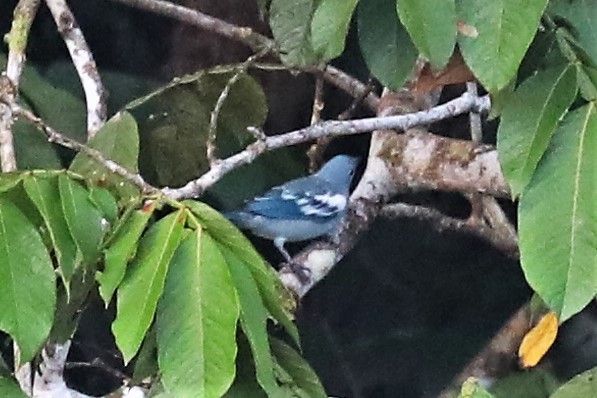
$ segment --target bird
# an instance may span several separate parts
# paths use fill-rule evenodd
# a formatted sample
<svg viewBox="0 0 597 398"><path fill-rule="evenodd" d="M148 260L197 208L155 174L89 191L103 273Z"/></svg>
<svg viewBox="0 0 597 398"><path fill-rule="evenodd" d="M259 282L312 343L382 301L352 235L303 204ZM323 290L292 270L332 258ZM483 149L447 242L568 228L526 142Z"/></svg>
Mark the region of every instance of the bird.
<svg viewBox="0 0 597 398"><path fill-rule="evenodd" d="M323 165L319 171L312 175L292 180L271 189L249 201L242 209L224 213L225 216L239 228L251 231L254 235L271 240L289 265L293 264L292 258L285 248L285 243L308 240L323 236L333 236L337 233L347 211L350 185L358 164L358 158L345 155L337 155Z"/></svg>

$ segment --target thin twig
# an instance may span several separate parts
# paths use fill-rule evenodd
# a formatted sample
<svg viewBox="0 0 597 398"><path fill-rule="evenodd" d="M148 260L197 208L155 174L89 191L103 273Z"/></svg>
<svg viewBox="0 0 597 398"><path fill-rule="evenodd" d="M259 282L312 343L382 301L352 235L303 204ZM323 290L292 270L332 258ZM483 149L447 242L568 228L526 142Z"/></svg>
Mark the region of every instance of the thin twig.
<svg viewBox="0 0 597 398"><path fill-rule="evenodd" d="M161 192L174 199L198 197L226 174L239 167L250 163L263 153L277 149L311 141L322 137L333 136L350 135L378 130L398 129L404 130L414 126L435 122L467 112L473 109L480 111L487 111L490 106L489 97L474 98L465 93L461 97L428 110L404 115L361 119L349 121L329 121L287 133L268 137L264 141L260 141L250 145L244 150L221 161L200 177L177 189L164 188Z"/></svg>
<svg viewBox="0 0 597 398"><path fill-rule="evenodd" d="M232 87L247 71L251 64L264 55L265 51L262 50L258 53L251 56L237 67L237 70L234 74L228 81L223 90L222 90L210 115L210 121L208 131L208 137L206 145L207 149L206 154L209 164L213 167L218 162L217 153L217 145L216 141L217 137L217 129L218 117L229 94Z"/></svg>
<svg viewBox="0 0 597 398"><path fill-rule="evenodd" d="M338 120L348 120L352 118L358 107L363 101L365 97L372 93L375 88L375 86L371 77L366 84L367 90L362 92L356 97L353 100L348 108L338 116Z"/></svg>
<svg viewBox="0 0 597 398"><path fill-rule="evenodd" d="M324 80L321 75L316 77L311 119L310 125L312 126L318 124L321 120L321 113L325 105L323 96L324 92ZM320 163L323 153L329 144L331 139L325 138L320 138L313 144L312 144L307 153L309 158L309 170L312 172L316 171Z"/></svg>
<svg viewBox="0 0 597 398"><path fill-rule="evenodd" d="M0 78L0 97L2 97L2 102L11 103L16 101L18 94L19 83L26 57L25 52L28 41L28 37L33 20L40 5L40 0L20 0L15 9L11 29L5 39L8 45L8 57L6 71ZM14 147L12 127L14 120L10 106L0 104L0 165L3 172L13 171L17 169L16 157Z"/></svg>
<svg viewBox="0 0 597 398"><path fill-rule="evenodd" d="M86 99L87 113L87 128L88 138L92 137L99 131L106 121L107 115L107 110L105 101L106 94L92 54L87 44L83 34L76 20L74 15L67 5L65 0L45 0L48 7L55 21L58 31L62 37L67 47L74 65L76 69L84 91Z"/></svg>
<svg viewBox="0 0 597 398"><path fill-rule="evenodd" d="M138 174L133 173L117 163L105 157L102 153L60 133L46 123L32 112L17 105L13 105L12 109L14 113L25 118L27 120L32 123L42 132L47 136L49 142L56 143L64 147L83 153L107 168L109 171L122 177L134 184L143 192L149 194L157 194L161 191L149 184Z"/></svg>
<svg viewBox="0 0 597 398"><path fill-rule="evenodd" d="M258 33L248 27L240 27L217 18L205 14L193 9L161 0L110 0L172 18L240 42L245 44L256 52L263 50L277 55L275 43L272 39ZM323 74L324 79L355 98L367 91L367 86L355 78L338 69L328 65L323 68L311 67L297 68L304 72L316 74ZM363 101L371 110L375 111L379 98L371 93L367 93Z"/></svg>

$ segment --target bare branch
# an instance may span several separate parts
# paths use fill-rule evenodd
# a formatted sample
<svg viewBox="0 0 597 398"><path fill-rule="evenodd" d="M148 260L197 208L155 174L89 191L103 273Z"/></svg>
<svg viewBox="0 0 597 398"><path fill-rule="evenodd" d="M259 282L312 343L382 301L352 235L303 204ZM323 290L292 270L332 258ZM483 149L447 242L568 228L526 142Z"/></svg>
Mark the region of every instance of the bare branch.
<svg viewBox="0 0 597 398"><path fill-rule="evenodd" d="M235 25L187 7L160 0L111 0L158 14L184 22L221 35L230 39L242 42L257 52L265 48L273 49L275 45L274 41L254 31L248 27L240 27Z"/></svg>
<svg viewBox="0 0 597 398"><path fill-rule="evenodd" d="M239 167L250 163L263 153L329 136L349 135L379 130L395 129L404 130L416 125L427 124L467 112L471 109L486 111L490 106L489 96L476 99L465 93L461 97L428 110L404 115L362 119L347 121L331 121L283 134L268 137L249 146L244 150L221 161L200 177L177 189L164 188L162 192L174 199L179 199L197 197L214 184L224 175ZM470 189L470 178L475 177L475 182L480 182L479 189L498 196L505 196L509 193L497 164L497 156L490 146L479 147L464 141L451 140L430 135L422 143L432 144L433 148L427 148L435 151L435 143L445 143L441 146L446 150L453 149L447 144L454 143L464 146L463 148L452 148L456 150L464 149L463 155L476 162L465 162L467 166L474 166L476 170L460 167L449 169L444 178L446 188L452 185L451 189ZM440 188L433 176L427 176L419 187ZM393 144L399 145L403 141L403 145L413 139L392 133L396 140ZM452 157L452 162L455 166L468 159L454 157L459 153L447 153ZM491 166L494 173L485 175L479 180L479 174L485 172L480 167L488 168ZM406 153L418 157L420 148L410 147ZM427 169L419 170L413 167L412 171L419 175L423 175ZM390 162L393 149L389 146L387 148ZM401 146L395 146L396 150L400 151ZM413 145L420 145L415 139ZM427 157L426 165L431 162ZM479 153L483 150L489 154ZM461 180L468 177L466 181Z"/></svg>
<svg viewBox="0 0 597 398"><path fill-rule="evenodd" d="M396 218L413 218L422 221L429 222L438 232L442 232L446 230L452 230L467 233L478 237L485 240L512 257L518 258L518 242L509 235L505 236L498 231L483 223L479 223L472 217L465 219L460 219L448 216L435 209L422 206L402 203L392 203L384 206L381 211L380 216L393 219Z"/></svg>
<svg viewBox="0 0 597 398"><path fill-rule="evenodd" d="M264 55L265 53L262 49L262 51L249 57L246 61L239 65L236 72L228 81L226 85L220 94L210 115L210 122L208 132L208 137L206 145L207 149L206 156L211 167L213 167L218 161L216 152L217 148L216 141L217 128L218 118L220 113L232 87L247 71L251 64Z"/></svg>
<svg viewBox="0 0 597 398"><path fill-rule="evenodd" d="M107 158L100 152L66 136L58 132L47 124L40 118L28 110L16 105L12 108L14 113L25 118L32 123L42 132L47 136L49 142L53 142L70 149L83 153L96 161L105 167L111 172L116 174L126 179L138 187L143 192L147 194L158 194L160 191L146 182L139 174L132 173L122 166L115 162Z"/></svg>
<svg viewBox="0 0 597 398"><path fill-rule="evenodd" d="M87 113L87 130L89 138L93 137L101 128L105 122L107 117L107 110L105 100L106 94L92 54L88 46L81 30L73 14L64 0L46 0L46 3L55 21L58 31L62 37L69 51L73 63L77 71L86 97Z"/></svg>
<svg viewBox="0 0 597 398"><path fill-rule="evenodd" d="M18 95L19 80L23 70L26 56L25 55L29 32L34 18L40 5L40 0L20 0L14 11L14 15L10 32L6 36L9 51L8 56L6 71L0 78L0 97L2 97L2 102L11 103L15 102ZM15 171L17 167L13 139L12 126L14 121L10 106L0 104L0 164L3 172Z"/></svg>

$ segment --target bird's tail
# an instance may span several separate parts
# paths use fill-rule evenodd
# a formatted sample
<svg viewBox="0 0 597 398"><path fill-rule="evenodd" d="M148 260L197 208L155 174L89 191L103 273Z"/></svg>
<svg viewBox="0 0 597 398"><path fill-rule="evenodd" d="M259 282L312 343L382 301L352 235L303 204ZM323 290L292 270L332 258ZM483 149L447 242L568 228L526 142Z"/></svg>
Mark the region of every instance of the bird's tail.
<svg viewBox="0 0 597 398"><path fill-rule="evenodd" d="M236 225L240 228L244 228L248 221L250 217L251 216L247 213L242 211L228 211L230 212L226 212L222 213L223 216Z"/></svg>

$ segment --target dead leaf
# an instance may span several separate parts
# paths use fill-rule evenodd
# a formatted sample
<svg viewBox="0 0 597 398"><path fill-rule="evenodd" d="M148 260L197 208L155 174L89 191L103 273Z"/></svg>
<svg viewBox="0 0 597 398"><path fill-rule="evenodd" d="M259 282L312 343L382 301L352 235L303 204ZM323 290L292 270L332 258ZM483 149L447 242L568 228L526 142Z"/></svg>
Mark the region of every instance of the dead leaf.
<svg viewBox="0 0 597 398"><path fill-rule="evenodd" d="M521 367L527 368L536 366L545 355L554 342L556 338L558 330L558 320L557 315L553 312L549 312L542 317L537 324L525 335L519 348L518 354Z"/></svg>

